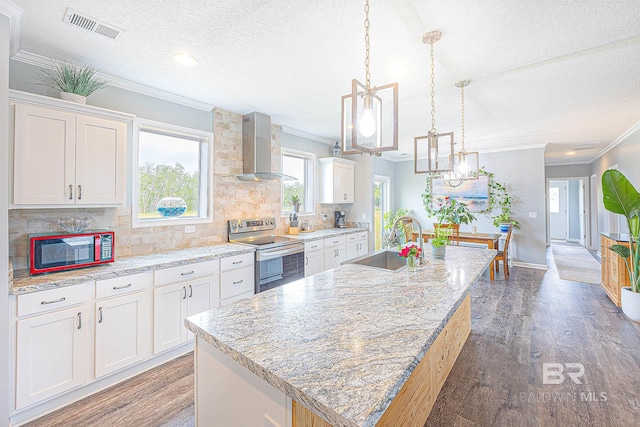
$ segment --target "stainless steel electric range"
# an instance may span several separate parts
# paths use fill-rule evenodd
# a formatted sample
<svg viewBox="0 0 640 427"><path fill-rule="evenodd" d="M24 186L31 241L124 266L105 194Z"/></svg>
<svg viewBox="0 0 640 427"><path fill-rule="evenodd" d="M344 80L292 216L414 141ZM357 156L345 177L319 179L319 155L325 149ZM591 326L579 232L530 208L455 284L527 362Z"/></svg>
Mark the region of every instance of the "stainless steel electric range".
<svg viewBox="0 0 640 427"><path fill-rule="evenodd" d="M276 223L275 217L228 220L228 232L229 242L251 246L255 248L255 292L258 293L286 284L304 277L304 244L302 240L291 239L285 236L275 235Z"/></svg>

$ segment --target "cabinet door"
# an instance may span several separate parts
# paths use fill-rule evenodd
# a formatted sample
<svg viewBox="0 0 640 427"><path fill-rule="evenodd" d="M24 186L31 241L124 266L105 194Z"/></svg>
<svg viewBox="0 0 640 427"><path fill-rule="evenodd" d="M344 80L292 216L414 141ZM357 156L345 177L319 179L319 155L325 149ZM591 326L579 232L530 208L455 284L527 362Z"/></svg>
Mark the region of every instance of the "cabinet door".
<svg viewBox="0 0 640 427"><path fill-rule="evenodd" d="M124 188L126 157L126 136L127 128L125 123L77 115L76 124L77 135L76 140L76 163L75 192L77 204L122 204L124 200Z"/></svg>
<svg viewBox="0 0 640 427"><path fill-rule="evenodd" d="M348 243L346 247L346 259L351 259L355 258L359 256L359 243L357 242L351 242L353 243Z"/></svg>
<svg viewBox="0 0 640 427"><path fill-rule="evenodd" d="M139 292L133 294L96 302L95 323L95 378L100 377L146 359L148 354L148 332L147 297L146 292Z"/></svg>
<svg viewBox="0 0 640 427"><path fill-rule="evenodd" d="M305 252L305 263L304 267L305 271L305 277L316 274L324 270L324 251L320 250L316 251L310 252Z"/></svg>
<svg viewBox="0 0 640 427"><path fill-rule="evenodd" d="M337 164L338 167L339 165L338 174L340 182L341 193L337 199L338 203L354 203L354 166L350 164Z"/></svg>
<svg viewBox="0 0 640 427"><path fill-rule="evenodd" d="M39 107L16 104L15 109L13 190L13 204L55 204L62 205L75 203L75 146L76 142L75 123L75 115Z"/></svg>
<svg viewBox="0 0 640 427"><path fill-rule="evenodd" d="M187 287L185 283L177 283L177 284L156 288L154 290L153 337L153 353L156 354L174 347L186 341L186 331L182 323L186 313Z"/></svg>
<svg viewBox="0 0 640 427"><path fill-rule="evenodd" d="M16 410L82 385L85 383L84 361L85 341L84 306L62 310L17 321L16 394Z"/></svg>
<svg viewBox="0 0 640 427"><path fill-rule="evenodd" d="M206 277L191 281L187 285L187 310L186 317L190 316L209 310L211 307L211 295L212 289L216 289L215 284L217 281L212 277ZM187 339L189 340L193 339L193 333L188 330L184 327L184 317L180 324L187 334Z"/></svg>
<svg viewBox="0 0 640 427"><path fill-rule="evenodd" d="M346 260L346 245L341 245L339 246L333 247L325 250L325 270L331 269L340 266L341 262Z"/></svg>

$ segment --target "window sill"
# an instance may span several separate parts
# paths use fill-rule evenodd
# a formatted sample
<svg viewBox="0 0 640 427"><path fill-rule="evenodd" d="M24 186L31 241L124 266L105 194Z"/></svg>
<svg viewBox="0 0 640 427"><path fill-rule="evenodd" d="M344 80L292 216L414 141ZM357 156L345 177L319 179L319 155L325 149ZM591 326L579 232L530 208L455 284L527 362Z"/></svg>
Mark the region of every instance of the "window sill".
<svg viewBox="0 0 640 427"><path fill-rule="evenodd" d="M152 219L145 220L137 219L134 218L132 222L132 228L159 227L165 226L188 225L208 223L212 223L214 219L210 218L195 217L191 218L181 218L176 218Z"/></svg>

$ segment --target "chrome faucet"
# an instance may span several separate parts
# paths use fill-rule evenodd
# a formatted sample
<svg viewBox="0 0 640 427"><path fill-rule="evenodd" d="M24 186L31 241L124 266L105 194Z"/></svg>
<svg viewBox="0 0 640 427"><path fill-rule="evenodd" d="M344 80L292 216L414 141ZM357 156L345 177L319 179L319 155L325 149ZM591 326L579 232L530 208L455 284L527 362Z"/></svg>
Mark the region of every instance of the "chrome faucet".
<svg viewBox="0 0 640 427"><path fill-rule="evenodd" d="M404 215L397 218L394 222L392 226L389 240L395 240L397 231L396 227L397 223L405 219L409 219L418 226L418 242L420 250L420 258L419 265L424 265L424 253L422 233L422 227L418 219L413 216L409 215Z"/></svg>

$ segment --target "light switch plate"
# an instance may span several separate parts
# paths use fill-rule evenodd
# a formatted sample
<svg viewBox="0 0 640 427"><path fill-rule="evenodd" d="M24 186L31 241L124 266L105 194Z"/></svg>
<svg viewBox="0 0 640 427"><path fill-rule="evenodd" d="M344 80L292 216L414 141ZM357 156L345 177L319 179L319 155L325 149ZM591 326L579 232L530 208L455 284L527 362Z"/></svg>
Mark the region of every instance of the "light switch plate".
<svg viewBox="0 0 640 427"><path fill-rule="evenodd" d="M367 218L367 216L365 212L364 211L361 215L361 219L364 220L368 219Z"/></svg>
<svg viewBox="0 0 640 427"><path fill-rule="evenodd" d="M196 226L194 225L190 225L192 226L185 226L185 233L195 233L196 229Z"/></svg>
<svg viewBox="0 0 640 427"><path fill-rule="evenodd" d="M529 212L529 218L534 218L534 219L538 217L537 212Z"/></svg>

